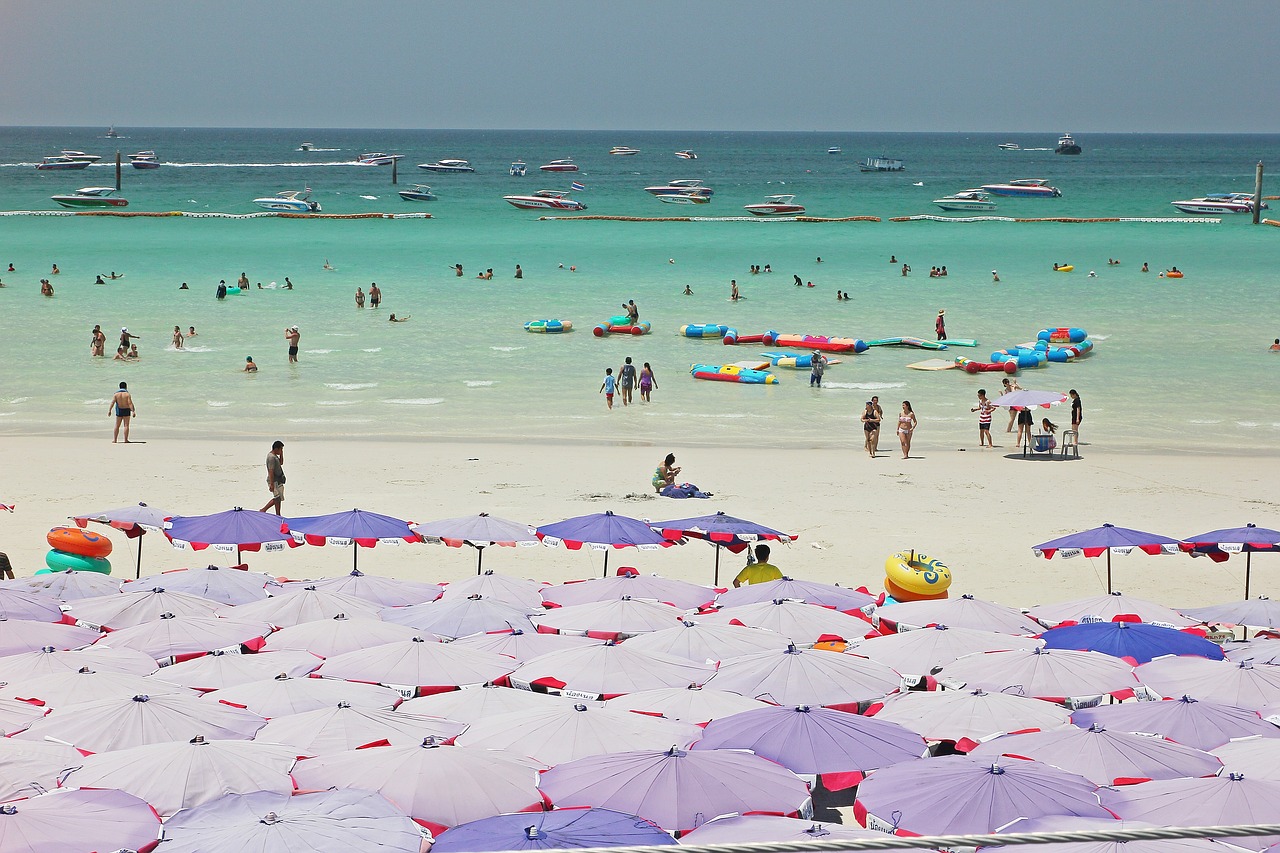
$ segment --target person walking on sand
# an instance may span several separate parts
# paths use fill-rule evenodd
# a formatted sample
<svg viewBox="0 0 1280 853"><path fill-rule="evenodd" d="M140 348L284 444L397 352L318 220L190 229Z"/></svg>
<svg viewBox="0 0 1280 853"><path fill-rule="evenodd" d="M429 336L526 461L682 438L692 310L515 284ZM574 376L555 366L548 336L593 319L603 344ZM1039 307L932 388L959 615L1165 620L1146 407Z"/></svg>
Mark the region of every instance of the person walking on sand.
<svg viewBox="0 0 1280 853"><path fill-rule="evenodd" d="M971 412L979 412L979 420L980 447L987 446L994 447L990 428L994 406L987 397L985 389L979 389L977 393L978 404L971 408Z"/></svg>
<svg viewBox="0 0 1280 853"><path fill-rule="evenodd" d="M899 416L897 432L902 450L904 459L909 459L913 433L918 424L917 418L909 401L903 400L902 405L902 411Z"/></svg>
<svg viewBox="0 0 1280 853"><path fill-rule="evenodd" d="M820 350L814 350L810 357L811 368L810 383L810 387L816 386L820 388L827 363L827 359Z"/></svg>
<svg viewBox="0 0 1280 853"><path fill-rule="evenodd" d="M300 335L298 326L294 325L285 330L284 335L285 339L289 342L288 349L288 361L292 364L298 362L298 354Z"/></svg>
<svg viewBox="0 0 1280 853"><path fill-rule="evenodd" d="M1002 381L1003 390L1001 394L1007 394L1017 390L1023 390L1018 384L1016 380L1006 376ZM1017 416L1017 407L1010 407L1008 424L1005 432L1009 433L1013 431L1013 427Z"/></svg>
<svg viewBox="0 0 1280 853"><path fill-rule="evenodd" d="M604 380L601 387L597 393L605 393L607 408L612 411L614 398L616 387L616 379L613 375L613 368L606 368Z"/></svg>
<svg viewBox="0 0 1280 853"><path fill-rule="evenodd" d="M637 377L637 372L631 357L626 357L624 363L619 371L618 382L621 392L621 401L624 406L629 405L632 400L633 392Z"/></svg>
<svg viewBox="0 0 1280 853"><path fill-rule="evenodd" d="M130 424L132 417L136 416L136 407L128 390L126 382L120 381L118 390L113 396L109 409L109 415L114 414L116 419L113 434L113 443L117 443L122 423L124 428L124 443L131 443L129 438L130 432Z"/></svg>
<svg viewBox="0 0 1280 853"><path fill-rule="evenodd" d="M937 316L935 323L935 330L938 341L944 341L947 339L947 335L945 325L945 310L939 310Z"/></svg>
<svg viewBox="0 0 1280 853"><path fill-rule="evenodd" d="M1076 442L1080 443L1080 427L1083 416L1082 404L1079 395L1075 389L1071 389L1068 393L1071 400L1071 428L1076 434Z"/></svg>
<svg viewBox="0 0 1280 853"><path fill-rule="evenodd" d="M282 515L282 506L284 498L285 474L283 468L284 444L281 440L276 440L266 458L266 477L268 491L272 494L272 498L261 508L260 512L266 512L273 508L278 516Z"/></svg>
<svg viewBox="0 0 1280 853"><path fill-rule="evenodd" d="M377 286L376 282L372 282L369 292L370 307L375 310L379 307L381 300L381 291Z"/></svg>
<svg viewBox="0 0 1280 853"><path fill-rule="evenodd" d="M879 429L880 419L872 401L867 401L861 420L864 431L864 446L871 458L875 458L876 454L874 443L875 434Z"/></svg>
<svg viewBox="0 0 1280 853"><path fill-rule="evenodd" d="M639 386L641 398L645 403L651 402L651 390L656 387L656 379L649 363L645 362L641 369L639 377Z"/></svg>
<svg viewBox="0 0 1280 853"><path fill-rule="evenodd" d="M878 445L882 426L885 418L883 409L879 402L878 395L872 395L871 400L877 419L875 425L875 429L872 436L872 453L878 455Z"/></svg>

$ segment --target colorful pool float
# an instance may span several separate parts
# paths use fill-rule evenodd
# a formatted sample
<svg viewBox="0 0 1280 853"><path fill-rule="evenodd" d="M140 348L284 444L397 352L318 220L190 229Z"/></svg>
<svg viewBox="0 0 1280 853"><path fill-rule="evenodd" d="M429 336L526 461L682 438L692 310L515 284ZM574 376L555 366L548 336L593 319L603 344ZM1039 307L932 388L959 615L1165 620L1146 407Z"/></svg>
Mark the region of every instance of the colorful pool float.
<svg viewBox="0 0 1280 853"><path fill-rule="evenodd" d="M1068 273L1074 271L1074 265L1069 264L1067 265L1061 265L1054 267L1054 271Z"/></svg>
<svg viewBox="0 0 1280 853"><path fill-rule="evenodd" d="M747 369L735 364L723 365L694 364L689 372L697 379L713 381L733 382L745 384L777 384L779 380L776 376L761 370Z"/></svg>
<svg viewBox="0 0 1280 853"><path fill-rule="evenodd" d="M1012 362L1020 369L1026 369L1040 367L1046 364L1048 360L1045 353L1021 347L1011 347L1005 350L996 351L991 354L990 361L994 363L1001 364Z"/></svg>
<svg viewBox="0 0 1280 853"><path fill-rule="evenodd" d="M1046 354L1048 362L1063 363L1072 361L1076 358L1090 354L1094 345L1091 340L1085 340L1078 343L1060 347L1052 347L1046 342L1042 340L1037 342L1035 349Z"/></svg>
<svg viewBox="0 0 1280 853"><path fill-rule="evenodd" d="M572 330L572 322L568 320L550 319L528 321L523 325L527 332L550 334L568 332Z"/></svg>
<svg viewBox="0 0 1280 853"><path fill-rule="evenodd" d="M760 354L769 361L770 366L799 369L811 369L813 354L799 354L784 352L765 352ZM840 364L840 359L827 359L827 365Z"/></svg>
<svg viewBox="0 0 1280 853"><path fill-rule="evenodd" d="M111 574L111 563L104 557L87 557L57 550L50 550L45 557L45 561L48 568L57 571L69 569L80 571L91 571L106 574Z"/></svg>
<svg viewBox="0 0 1280 853"><path fill-rule="evenodd" d="M948 341L933 341L916 337L902 336L892 337L872 340L865 343L868 347L891 346L907 346L926 349L943 350L948 348Z"/></svg>
<svg viewBox="0 0 1280 853"><path fill-rule="evenodd" d="M730 327L726 331L723 337L723 343L726 345L749 344L756 344L764 342L765 338L770 335L776 335L776 332L766 332L761 334L747 335L741 335L737 329Z"/></svg>
<svg viewBox="0 0 1280 853"><path fill-rule="evenodd" d="M968 373L975 374L982 372L1003 372L1010 375L1015 375L1018 371L1019 367L1015 359L1003 362L984 362L976 361L963 357L956 357L955 364Z"/></svg>
<svg viewBox="0 0 1280 853"><path fill-rule="evenodd" d="M851 352L860 353L866 351L868 345L860 339L794 334L777 334L769 331L764 337L763 344L770 346L791 347L832 352Z"/></svg>
<svg viewBox="0 0 1280 853"><path fill-rule="evenodd" d="M651 333L651 325L646 320L634 325L616 324L608 322L597 325L593 328L593 335L597 337L604 337L614 334L624 334L638 336Z"/></svg>
<svg viewBox="0 0 1280 853"><path fill-rule="evenodd" d="M728 330L729 326L716 324L688 324L680 327L680 334L686 337L693 338L723 338Z"/></svg>
<svg viewBox="0 0 1280 853"><path fill-rule="evenodd" d="M1088 336L1085 330L1078 328L1059 327L1040 330L1037 334L1037 340L1053 343L1078 343L1084 341Z"/></svg>
<svg viewBox="0 0 1280 853"><path fill-rule="evenodd" d="M935 558L913 551L895 553L885 561L885 590L899 601L946 599L952 578L948 567Z"/></svg>
<svg viewBox="0 0 1280 853"><path fill-rule="evenodd" d="M53 549L73 555L94 558L108 557L112 551L112 543L106 536L76 527L60 527L51 528L46 537L49 545Z"/></svg>

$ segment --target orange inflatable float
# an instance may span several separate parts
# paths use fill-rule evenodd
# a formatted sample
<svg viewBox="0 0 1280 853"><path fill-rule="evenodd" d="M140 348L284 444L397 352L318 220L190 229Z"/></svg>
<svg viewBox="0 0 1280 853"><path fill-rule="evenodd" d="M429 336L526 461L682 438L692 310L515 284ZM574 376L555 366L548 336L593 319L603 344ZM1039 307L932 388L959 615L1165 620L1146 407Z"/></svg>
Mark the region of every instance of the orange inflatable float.
<svg viewBox="0 0 1280 853"><path fill-rule="evenodd" d="M106 536L74 527L54 527L47 535L48 544L55 550L74 555L93 558L108 557L112 551L112 543Z"/></svg>

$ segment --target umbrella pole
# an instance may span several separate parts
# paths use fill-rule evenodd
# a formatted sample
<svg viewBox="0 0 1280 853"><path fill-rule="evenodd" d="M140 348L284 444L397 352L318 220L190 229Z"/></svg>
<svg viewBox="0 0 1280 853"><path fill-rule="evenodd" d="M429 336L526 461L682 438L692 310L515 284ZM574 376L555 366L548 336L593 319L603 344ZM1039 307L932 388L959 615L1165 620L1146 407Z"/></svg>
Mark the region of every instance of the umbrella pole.
<svg viewBox="0 0 1280 853"><path fill-rule="evenodd" d="M719 587L719 567L721 546L717 543L715 547L715 563L713 581L714 586Z"/></svg>
<svg viewBox="0 0 1280 853"><path fill-rule="evenodd" d="M135 579L140 578L143 536L145 536L145 532L138 537L138 548Z"/></svg>
<svg viewBox="0 0 1280 853"><path fill-rule="evenodd" d="M1244 597L1246 601L1249 599L1251 566L1251 552L1246 550L1246 573L1244 593Z"/></svg>
<svg viewBox="0 0 1280 853"><path fill-rule="evenodd" d="M477 576L482 574L483 547L478 547L477 550L478 557L477 562Z"/></svg>
<svg viewBox="0 0 1280 853"><path fill-rule="evenodd" d="M608 578L608 564L609 552L606 548L605 552L603 573L602 574L602 578Z"/></svg>
<svg viewBox="0 0 1280 853"><path fill-rule="evenodd" d="M358 571L358 561L359 545L353 542L353 572Z"/></svg>
<svg viewBox="0 0 1280 853"><path fill-rule="evenodd" d="M1107 589L1108 595L1112 593L1111 551L1111 548L1107 548Z"/></svg>

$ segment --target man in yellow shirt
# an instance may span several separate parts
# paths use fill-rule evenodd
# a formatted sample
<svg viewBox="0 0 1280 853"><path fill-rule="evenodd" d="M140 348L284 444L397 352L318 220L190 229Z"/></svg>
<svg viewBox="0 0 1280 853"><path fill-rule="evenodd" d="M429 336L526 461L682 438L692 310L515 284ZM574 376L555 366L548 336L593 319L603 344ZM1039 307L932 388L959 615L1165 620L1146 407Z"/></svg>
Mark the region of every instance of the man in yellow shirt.
<svg viewBox="0 0 1280 853"><path fill-rule="evenodd" d="M768 562L770 555L770 547L765 544L755 545L755 556L756 562L743 568L733 580L732 585L736 588L744 584L753 584L782 579L784 576L780 569Z"/></svg>

